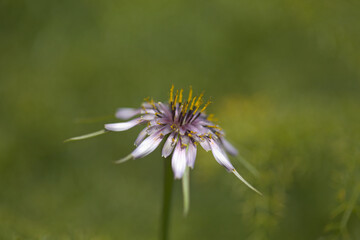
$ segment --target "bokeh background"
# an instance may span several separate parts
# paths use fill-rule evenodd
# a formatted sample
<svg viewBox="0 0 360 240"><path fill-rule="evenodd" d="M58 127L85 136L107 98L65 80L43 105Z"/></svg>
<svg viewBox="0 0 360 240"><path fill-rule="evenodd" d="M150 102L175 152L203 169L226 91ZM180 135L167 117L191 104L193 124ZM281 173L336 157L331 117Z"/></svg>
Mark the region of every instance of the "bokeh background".
<svg viewBox="0 0 360 240"><path fill-rule="evenodd" d="M112 161L127 155L134 148L133 143L140 128L121 133L105 135L79 142L63 143L64 139L102 129L104 123L113 122L115 109L119 107L138 107L146 96L166 102L171 84L186 89L191 85L196 93L203 91L214 102L207 111L215 114L231 142L240 149L242 157L260 173L256 177L236 158L231 159L238 171L265 195L261 198L217 164L210 153L199 152L195 168L191 173L191 209L187 219L182 216L181 182L176 180L171 227L171 239L360 239L360 92L360 2L355 0L312 1L306 0L279 0L141 1L88 1L2 0L0 7L0 239L157 239L161 204L163 160L158 150L146 158L115 166Z"/></svg>

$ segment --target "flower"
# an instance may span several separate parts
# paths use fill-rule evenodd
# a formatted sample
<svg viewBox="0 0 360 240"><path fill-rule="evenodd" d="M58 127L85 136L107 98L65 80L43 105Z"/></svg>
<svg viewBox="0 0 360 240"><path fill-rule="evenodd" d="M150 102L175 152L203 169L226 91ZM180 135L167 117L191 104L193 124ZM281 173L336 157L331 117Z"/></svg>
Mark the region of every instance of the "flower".
<svg viewBox="0 0 360 240"><path fill-rule="evenodd" d="M250 188L260 194L258 190L253 187L235 170L226 153L235 156L239 153L225 138L225 134L221 127L216 124L212 121L212 115L207 115L205 111L210 102L209 100L203 105L203 93L198 96L193 97L191 86L188 97L185 101L183 95L183 89L174 93L174 86L172 86L168 103L155 102L151 99L142 104L140 108L121 108L117 110L116 115L117 119L127 120L136 116L141 115L127 122L105 124L106 131L118 132L127 130L140 124L146 124L146 126L139 134L135 141L136 147L132 153L116 162L121 163L132 159L136 159L144 157L148 155L156 149L165 138L165 142L162 149L162 157L167 158L172 154L171 164L175 179L180 179L183 177L186 167L194 168L198 146L200 145L206 152L211 151L215 159L220 165L224 166L227 171L232 173Z"/></svg>

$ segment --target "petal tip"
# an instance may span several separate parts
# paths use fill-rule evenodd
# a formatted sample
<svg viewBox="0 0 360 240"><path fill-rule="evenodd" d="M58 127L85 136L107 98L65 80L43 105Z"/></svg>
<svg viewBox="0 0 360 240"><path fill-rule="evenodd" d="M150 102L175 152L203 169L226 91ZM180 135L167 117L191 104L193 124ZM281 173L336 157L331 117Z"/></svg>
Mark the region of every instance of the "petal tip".
<svg viewBox="0 0 360 240"><path fill-rule="evenodd" d="M121 159L114 161L115 164L120 164L125 162L133 158L132 154L129 154L129 155Z"/></svg>
<svg viewBox="0 0 360 240"><path fill-rule="evenodd" d="M263 196L263 195L260 191L255 188L244 179L235 169L232 169L232 171L236 177L240 180L248 187L252 190L254 191L261 196Z"/></svg>

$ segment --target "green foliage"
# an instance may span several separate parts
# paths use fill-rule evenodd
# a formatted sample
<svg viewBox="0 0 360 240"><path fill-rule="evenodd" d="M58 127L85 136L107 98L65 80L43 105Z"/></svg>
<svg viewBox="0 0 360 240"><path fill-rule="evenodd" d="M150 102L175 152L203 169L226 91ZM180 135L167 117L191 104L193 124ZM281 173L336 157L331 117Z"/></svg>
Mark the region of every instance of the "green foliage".
<svg viewBox="0 0 360 240"><path fill-rule="evenodd" d="M117 107L137 107L145 96L165 101L171 84L185 88L192 84L194 90L212 97L213 103L207 112L213 112L232 143L239 148L243 162L233 159L234 165L242 176L264 194L259 196L218 165L210 153L199 151L194 170L190 171L191 208L187 217L183 217L181 182L176 180L170 236L175 239L360 239L360 124L360 68L359 1L258 0L192 1L41 1L5 1L0 2L0 239L157 239L159 227L163 162L158 151L146 158L115 165L114 161L130 154L139 128L118 134L107 134L78 142L62 143L66 139L102 128Z"/></svg>

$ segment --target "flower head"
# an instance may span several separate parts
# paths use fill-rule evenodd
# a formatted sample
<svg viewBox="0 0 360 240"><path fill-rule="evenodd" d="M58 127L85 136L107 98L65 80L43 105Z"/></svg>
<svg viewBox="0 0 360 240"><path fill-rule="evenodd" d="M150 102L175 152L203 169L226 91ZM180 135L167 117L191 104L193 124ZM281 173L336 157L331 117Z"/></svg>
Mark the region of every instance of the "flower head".
<svg viewBox="0 0 360 240"><path fill-rule="evenodd" d="M121 108L117 110L116 117L123 120L127 120L136 116L139 116L127 122L105 124L106 131L124 131L140 124L145 124L146 126L139 134L135 142L136 149L126 157L116 162L119 163L132 159L138 159L146 156L155 150L164 139L165 142L162 149L162 156L166 158L172 154L171 164L175 179L181 179L187 166L193 168L194 166L198 147L201 146L206 152L211 151L216 161L221 165L225 167L227 171L233 173L250 188L259 193L256 189L251 186L245 179L240 176L231 163L226 153L236 156L238 153L237 149L230 144L225 138L225 134L221 127L216 124L212 121L212 115L208 115L204 112L211 101L203 102L203 93L198 96L193 96L191 87L187 98L185 99L183 95L183 89L175 91L172 85L168 103L155 102L151 99L142 104L140 108L135 109L131 108Z"/></svg>

